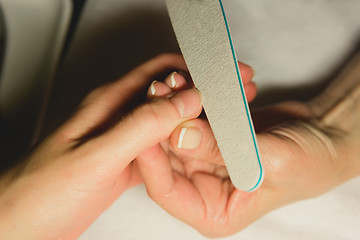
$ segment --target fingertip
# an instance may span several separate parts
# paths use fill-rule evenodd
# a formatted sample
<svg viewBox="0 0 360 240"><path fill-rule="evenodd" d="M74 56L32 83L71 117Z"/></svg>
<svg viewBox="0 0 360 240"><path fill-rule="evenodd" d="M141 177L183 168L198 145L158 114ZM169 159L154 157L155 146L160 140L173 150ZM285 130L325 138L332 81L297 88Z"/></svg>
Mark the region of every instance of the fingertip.
<svg viewBox="0 0 360 240"><path fill-rule="evenodd" d="M184 76L181 74L177 72L174 72L170 74L164 81L170 89L175 90L180 90L185 88L187 84L187 82Z"/></svg>
<svg viewBox="0 0 360 240"><path fill-rule="evenodd" d="M202 110L202 103L203 101L201 92L196 89L189 89L178 93L170 98L169 99L170 101L175 107L182 118L193 118L199 116Z"/></svg>
<svg viewBox="0 0 360 240"><path fill-rule="evenodd" d="M171 89L164 83L154 80L149 87L147 92L147 96L149 99L159 97L165 96L171 93Z"/></svg>
<svg viewBox="0 0 360 240"><path fill-rule="evenodd" d="M257 93L257 87L255 83L253 82L251 82L249 83L244 86L245 90L246 97L248 102L252 102L256 97Z"/></svg>
<svg viewBox="0 0 360 240"><path fill-rule="evenodd" d="M176 155L185 159L189 157L192 158L196 157L198 153L201 149L203 145L204 138L202 130L202 124L200 119L193 119L182 123L174 130L170 137L170 144L173 151ZM195 140L193 138L195 134Z"/></svg>
<svg viewBox="0 0 360 240"><path fill-rule="evenodd" d="M254 71L252 67L248 65L241 62L238 62L239 67L240 71L240 73L243 83L245 84L250 82L254 75Z"/></svg>
<svg viewBox="0 0 360 240"><path fill-rule="evenodd" d="M193 127L182 127L180 131L179 136L177 143L177 148L182 149L196 149L200 146L202 139L202 133L200 130L200 129Z"/></svg>
<svg viewBox="0 0 360 240"><path fill-rule="evenodd" d="M189 158L207 162L212 163L222 164L222 158L212 131L207 121L202 119L193 119L182 123L175 129L170 137L170 143L173 150L176 154L180 156L185 158Z"/></svg>

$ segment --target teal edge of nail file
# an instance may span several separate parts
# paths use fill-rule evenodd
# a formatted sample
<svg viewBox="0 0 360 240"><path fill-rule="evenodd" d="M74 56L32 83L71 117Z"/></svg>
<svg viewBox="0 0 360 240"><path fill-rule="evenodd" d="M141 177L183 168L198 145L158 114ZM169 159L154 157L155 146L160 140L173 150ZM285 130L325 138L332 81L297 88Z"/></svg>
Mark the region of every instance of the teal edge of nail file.
<svg viewBox="0 0 360 240"><path fill-rule="evenodd" d="M252 121L241 78L236 56L224 10L221 0L165 0L173 27L183 55L195 85L202 92L204 109L218 145L233 184L237 189L245 191L254 191L261 185L264 175Z"/></svg>

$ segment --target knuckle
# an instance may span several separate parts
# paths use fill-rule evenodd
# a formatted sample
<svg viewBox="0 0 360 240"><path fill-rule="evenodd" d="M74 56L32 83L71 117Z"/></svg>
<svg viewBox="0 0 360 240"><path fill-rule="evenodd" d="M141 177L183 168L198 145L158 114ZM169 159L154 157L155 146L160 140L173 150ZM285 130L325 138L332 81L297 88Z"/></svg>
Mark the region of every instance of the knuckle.
<svg viewBox="0 0 360 240"><path fill-rule="evenodd" d="M86 97L80 105L81 109L84 106L88 105L92 103L97 99L102 96L106 95L106 94L108 90L108 85L104 85L104 86L99 87L91 91Z"/></svg>

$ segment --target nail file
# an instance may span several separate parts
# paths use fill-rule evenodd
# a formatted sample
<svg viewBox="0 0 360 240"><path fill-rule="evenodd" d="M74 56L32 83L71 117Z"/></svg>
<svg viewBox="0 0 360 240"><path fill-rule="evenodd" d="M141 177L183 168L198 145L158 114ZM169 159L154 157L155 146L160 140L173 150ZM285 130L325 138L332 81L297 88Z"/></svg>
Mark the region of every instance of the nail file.
<svg viewBox="0 0 360 240"><path fill-rule="evenodd" d="M251 117L240 75L234 48L224 10L221 0L165 0L176 36L190 73L195 85L204 96L203 106L209 122L216 139L233 185L239 190L248 191L253 191L259 187L264 176Z"/></svg>

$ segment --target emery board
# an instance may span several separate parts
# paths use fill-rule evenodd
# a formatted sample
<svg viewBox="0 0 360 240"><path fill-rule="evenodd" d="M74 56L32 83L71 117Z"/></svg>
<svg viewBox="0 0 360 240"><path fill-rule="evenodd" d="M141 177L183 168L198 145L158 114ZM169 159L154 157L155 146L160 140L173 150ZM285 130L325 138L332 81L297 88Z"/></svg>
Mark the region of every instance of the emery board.
<svg viewBox="0 0 360 240"><path fill-rule="evenodd" d="M236 188L245 191L253 191L259 187L264 176L251 117L240 75L234 48L224 10L221 0L165 0L175 33L183 55L196 88L200 90L203 96L204 109L228 171L231 181Z"/></svg>

